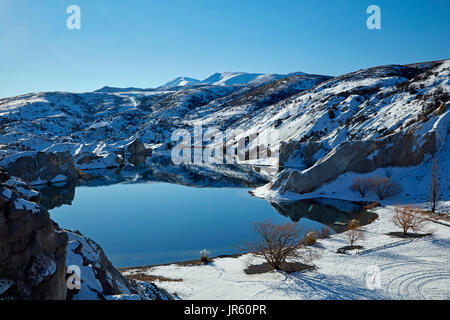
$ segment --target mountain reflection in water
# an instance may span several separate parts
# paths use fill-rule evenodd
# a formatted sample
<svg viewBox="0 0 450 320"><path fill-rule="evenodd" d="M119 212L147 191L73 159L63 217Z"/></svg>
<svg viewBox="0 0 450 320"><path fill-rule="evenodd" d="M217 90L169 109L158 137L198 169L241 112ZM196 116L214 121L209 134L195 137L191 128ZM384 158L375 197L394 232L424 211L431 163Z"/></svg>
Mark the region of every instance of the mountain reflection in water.
<svg viewBox="0 0 450 320"><path fill-rule="evenodd" d="M297 222L302 218L307 218L321 223L329 227L338 233L343 232L347 229L348 222L353 219L357 219L362 226L369 223L377 218L377 214L364 210L363 205L350 201L326 198L316 198L312 199L293 201L269 202L281 215L291 218L292 221Z"/></svg>

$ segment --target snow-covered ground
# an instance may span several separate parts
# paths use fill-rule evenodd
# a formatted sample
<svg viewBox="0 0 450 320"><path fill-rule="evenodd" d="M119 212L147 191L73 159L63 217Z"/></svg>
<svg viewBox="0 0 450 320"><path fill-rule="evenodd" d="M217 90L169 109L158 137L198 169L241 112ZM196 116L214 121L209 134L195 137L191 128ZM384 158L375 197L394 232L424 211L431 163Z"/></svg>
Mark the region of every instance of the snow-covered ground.
<svg viewBox="0 0 450 320"><path fill-rule="evenodd" d="M288 274L284 272L276 271L262 274L248 275L243 272L249 263L249 255L244 255L238 258L218 258L208 265L194 266L181 266L175 264L144 269L128 270L123 274L128 275L138 272L183 281L155 281L156 284L183 299L450 299L450 227L428 221L424 231L433 232L432 236L411 240L404 240L387 235L386 233L400 230L392 223L393 207L387 206L375 210L379 216L377 220L363 228L366 238L357 244L365 246L361 251L348 254L337 254L337 249L348 244L344 234L338 234L326 239L320 239L314 247L321 257L315 262L316 270ZM263 260L253 260L251 264L260 264Z"/></svg>

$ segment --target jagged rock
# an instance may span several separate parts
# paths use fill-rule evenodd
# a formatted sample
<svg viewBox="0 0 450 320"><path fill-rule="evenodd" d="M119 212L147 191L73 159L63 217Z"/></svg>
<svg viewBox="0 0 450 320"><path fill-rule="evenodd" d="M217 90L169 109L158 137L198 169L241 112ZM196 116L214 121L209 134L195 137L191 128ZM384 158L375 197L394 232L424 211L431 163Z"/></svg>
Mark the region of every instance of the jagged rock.
<svg viewBox="0 0 450 320"><path fill-rule="evenodd" d="M35 202L38 198L35 191L26 186L22 181L8 175L0 169L0 209L0 299L45 299L60 300L66 298L66 283L64 278L67 241L67 235L61 232L58 227L50 218L48 212Z"/></svg>
<svg viewBox="0 0 450 320"><path fill-rule="evenodd" d="M72 300L95 300L99 299L106 300L117 300L130 299L137 300L160 299L166 300L172 297L165 291L148 282L135 281L125 278L111 263L107 258L100 246L92 240L75 231L64 230L69 239L67 258L66 263L68 268L74 266L80 268L80 289L75 288L68 291L68 299Z"/></svg>
<svg viewBox="0 0 450 320"><path fill-rule="evenodd" d="M152 150L150 149L146 149L144 144L138 139L135 139L134 141L129 144L125 147L125 153L128 157L127 158L128 162L137 167L138 167L143 164L146 158L152 154Z"/></svg>
<svg viewBox="0 0 450 320"><path fill-rule="evenodd" d="M135 139L135 140L126 146L126 150L129 154L134 155L151 155L151 149L146 149L144 144L138 139Z"/></svg>
<svg viewBox="0 0 450 320"><path fill-rule="evenodd" d="M38 152L32 156L26 156L18 158L17 160L8 164L6 168L8 172L12 175L20 178L28 183L35 184L40 184L50 182L59 182L78 178L78 174L74 162L72 155L68 152L56 152L54 153Z"/></svg>

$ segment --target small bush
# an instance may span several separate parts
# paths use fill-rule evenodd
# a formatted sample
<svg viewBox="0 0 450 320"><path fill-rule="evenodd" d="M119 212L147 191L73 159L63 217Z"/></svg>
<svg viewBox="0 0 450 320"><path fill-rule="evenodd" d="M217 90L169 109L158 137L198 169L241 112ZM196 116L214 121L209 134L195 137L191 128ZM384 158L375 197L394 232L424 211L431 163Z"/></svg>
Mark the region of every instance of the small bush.
<svg viewBox="0 0 450 320"><path fill-rule="evenodd" d="M318 234L317 232L308 232L305 236L302 241L305 246L309 246L315 244L317 242Z"/></svg>
<svg viewBox="0 0 450 320"><path fill-rule="evenodd" d="M210 261L210 259L208 257L209 252L205 249L204 249L200 251L201 256L200 257L200 261L206 263Z"/></svg>
<svg viewBox="0 0 450 320"><path fill-rule="evenodd" d="M364 236L363 232L358 228L360 228L360 224L358 220L354 219L350 221L348 230L347 230L345 234L347 238L350 243L350 247L353 247L354 243L358 241L359 240L363 240Z"/></svg>

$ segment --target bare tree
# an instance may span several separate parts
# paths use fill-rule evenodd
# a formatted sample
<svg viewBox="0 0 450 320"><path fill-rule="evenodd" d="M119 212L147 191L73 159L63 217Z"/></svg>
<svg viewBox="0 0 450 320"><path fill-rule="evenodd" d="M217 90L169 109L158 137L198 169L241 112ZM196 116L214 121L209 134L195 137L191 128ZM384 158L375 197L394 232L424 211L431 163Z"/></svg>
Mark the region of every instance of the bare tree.
<svg viewBox="0 0 450 320"><path fill-rule="evenodd" d="M431 173L430 194L430 205L432 213L435 213L436 209L436 207L440 199L439 194L439 165L438 160L434 158L433 161L431 169Z"/></svg>
<svg viewBox="0 0 450 320"><path fill-rule="evenodd" d="M390 179L392 178L386 177L372 177L370 178L371 190L378 196L379 200L382 200L388 197L390 197L401 192L402 190L401 186L395 182Z"/></svg>
<svg viewBox="0 0 450 320"><path fill-rule="evenodd" d="M360 229L360 224L358 220L354 219L350 221L348 230L347 230L345 234L350 243L350 246L353 247L354 243L360 240L364 240L364 234Z"/></svg>
<svg viewBox="0 0 450 320"><path fill-rule="evenodd" d="M406 235L410 229L416 232L422 230L425 219L421 214L419 209L411 205L406 205L404 206L398 206L394 207L395 214L392 219L394 224L399 227L403 229L403 234Z"/></svg>
<svg viewBox="0 0 450 320"><path fill-rule="evenodd" d="M370 191L371 185L370 180L366 178L357 177L352 180L352 185L351 183L350 189L355 192L359 192L362 198L364 198L368 191Z"/></svg>
<svg viewBox="0 0 450 320"><path fill-rule="evenodd" d="M246 243L244 249L246 252L250 252L255 257L260 257L265 259L270 266L277 270L279 270L284 262L288 259L294 261L299 261L306 264L310 264L313 260L318 258L318 255L313 250L308 248L304 243L301 229L299 229L296 223L288 223L281 225L275 225L269 220L265 220L267 221L255 223L254 228L257 234L258 238L256 241Z"/></svg>

